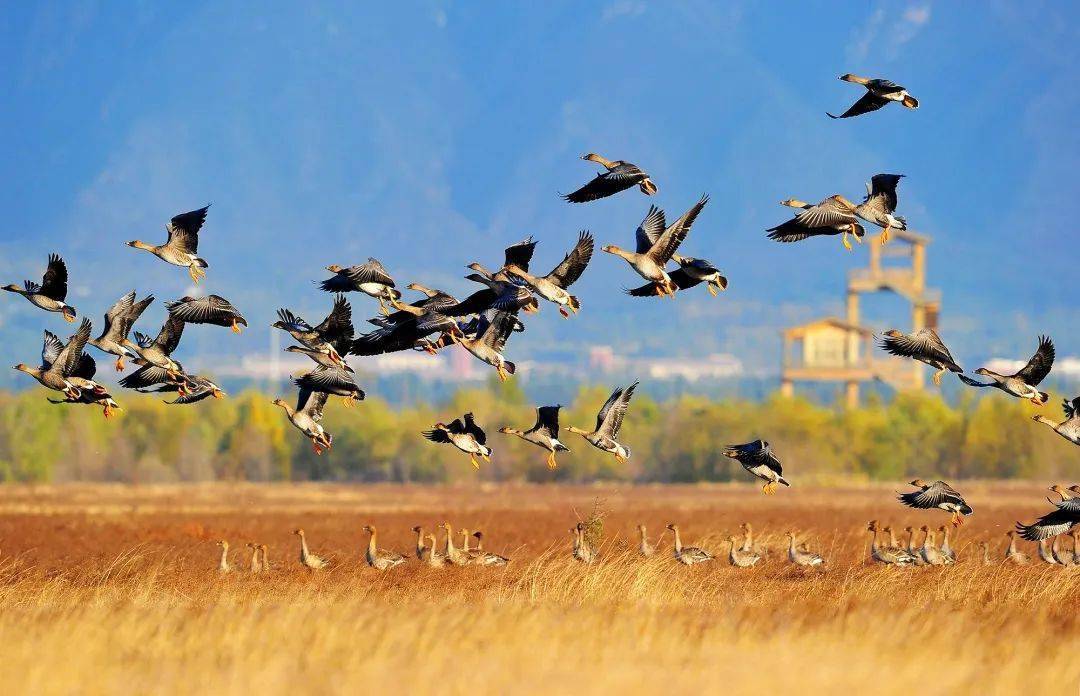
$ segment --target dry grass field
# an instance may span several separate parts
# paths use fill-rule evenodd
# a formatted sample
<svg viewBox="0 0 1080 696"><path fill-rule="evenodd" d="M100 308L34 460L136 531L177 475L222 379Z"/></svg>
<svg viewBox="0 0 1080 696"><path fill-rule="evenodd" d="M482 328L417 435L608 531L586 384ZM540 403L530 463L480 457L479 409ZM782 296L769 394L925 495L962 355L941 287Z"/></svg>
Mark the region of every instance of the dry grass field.
<svg viewBox="0 0 1080 696"><path fill-rule="evenodd" d="M894 501L893 487L786 489L769 498L750 486L401 488L392 486L226 485L155 487L0 487L0 677L10 693L365 693L376 689L407 693L778 693L782 691L927 694L1078 693L1080 569L983 565L976 542L989 538L999 559L1008 527L1047 508L1043 485L967 483L959 486L976 510L956 539L961 561L949 568L895 569L868 565L866 521L873 517L896 526L945 522L947 515L906 510ZM508 568L429 568L414 561L383 574L362 564L363 523L378 525L381 546L402 551L413 549L412 525L443 522L485 531L487 547L513 558ZM635 525L644 522L655 537L669 520L679 522L685 540L722 556L711 564L686 568L671 560L669 533L658 556L641 561L633 550ZM600 497L607 508L602 562L586 567L570 560L568 528ZM728 566L723 539L750 520L771 550L764 563L750 570ZM805 572L787 564L783 534L789 527L829 560L827 573ZM295 526L305 527L312 550L335 560L332 569L311 575L298 566ZM273 571L255 577L247 573L246 541L268 543ZM216 570L220 537L231 541L240 570L223 575Z"/></svg>

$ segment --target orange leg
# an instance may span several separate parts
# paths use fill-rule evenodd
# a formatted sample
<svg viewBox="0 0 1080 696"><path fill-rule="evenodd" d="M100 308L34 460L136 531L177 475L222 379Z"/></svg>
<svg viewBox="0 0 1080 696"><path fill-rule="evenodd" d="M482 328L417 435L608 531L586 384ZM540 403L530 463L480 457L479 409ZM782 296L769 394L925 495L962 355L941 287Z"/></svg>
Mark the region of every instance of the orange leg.
<svg viewBox="0 0 1080 696"><path fill-rule="evenodd" d="M121 372L125 369L124 358L125 357L121 356L116 359L114 366L117 372Z"/></svg>
<svg viewBox="0 0 1080 696"><path fill-rule="evenodd" d="M233 321L230 328L233 333L240 334L242 330L241 328L236 321L237 320L233 320Z"/></svg>

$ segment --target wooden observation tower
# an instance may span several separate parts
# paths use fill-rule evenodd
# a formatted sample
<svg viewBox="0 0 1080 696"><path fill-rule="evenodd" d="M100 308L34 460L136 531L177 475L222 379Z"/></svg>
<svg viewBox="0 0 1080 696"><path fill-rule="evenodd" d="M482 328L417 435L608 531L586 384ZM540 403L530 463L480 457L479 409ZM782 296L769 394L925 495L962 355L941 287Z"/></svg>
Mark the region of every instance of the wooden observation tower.
<svg viewBox="0 0 1080 696"><path fill-rule="evenodd" d="M828 317L783 330L783 360L781 378L781 394L792 397L796 381L844 382L847 407L858 406L860 383L875 380L883 381L898 390L922 389L925 373L921 363L893 357L877 349L873 343L874 329L862 324L860 301L863 293L892 292L910 303L912 330L937 327L940 308L940 291L925 287L926 250L931 238L914 232L890 230L891 243L884 247L869 238L869 267L851 270L847 280L845 318Z"/></svg>

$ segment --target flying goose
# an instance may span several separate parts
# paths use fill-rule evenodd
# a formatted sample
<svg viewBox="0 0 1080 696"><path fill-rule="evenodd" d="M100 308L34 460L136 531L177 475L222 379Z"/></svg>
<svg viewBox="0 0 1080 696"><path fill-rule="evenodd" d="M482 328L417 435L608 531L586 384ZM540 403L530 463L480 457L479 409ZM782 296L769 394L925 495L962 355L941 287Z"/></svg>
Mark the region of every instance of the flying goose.
<svg viewBox="0 0 1080 696"><path fill-rule="evenodd" d="M325 431L321 423L323 412L328 396L327 392L319 392L304 388L300 388L296 408L290 407L284 400L277 398L272 403L284 409L288 418L293 425L312 441L313 449L316 455L321 455L323 451L331 449L333 440L332 435Z"/></svg>
<svg viewBox="0 0 1080 696"><path fill-rule="evenodd" d="M887 243L890 229L907 230L906 220L902 217L893 215L897 206L897 195L896 190L899 180L905 175L889 174L876 174L866 186L867 193L862 202L856 206L854 211L857 216L882 228L882 232L879 238L879 243L883 245Z"/></svg>
<svg viewBox="0 0 1080 696"><path fill-rule="evenodd" d="M247 321L232 303L218 295L212 294L202 298L197 298L186 296L178 300L166 303L167 310L172 314L188 324L208 324L230 328L235 333L241 333L241 326L247 327Z"/></svg>
<svg viewBox="0 0 1080 696"><path fill-rule="evenodd" d="M782 243L798 242L813 236L842 235L842 245L849 251L853 250L847 235L852 234L859 243L865 234L865 230L859 222L855 212L857 206L841 195L833 195L814 205L795 199L781 201L782 205L802 209L793 219L767 230L769 238Z"/></svg>
<svg viewBox="0 0 1080 696"><path fill-rule="evenodd" d="M933 367L938 371L933 376L934 385L940 385L942 376L946 370L956 373L963 374L963 369L955 361L950 352L934 329L924 328L910 334L906 334L896 329L890 329L884 333L881 346L885 351L895 356L912 358Z"/></svg>
<svg viewBox="0 0 1080 696"><path fill-rule="evenodd" d="M493 295L489 300L485 309L494 309L514 313L521 311L532 314L539 311L539 304L536 298L522 280L503 270L493 273L478 262L473 262L467 266L476 272L465 277L466 279L486 286Z"/></svg>
<svg viewBox="0 0 1080 696"><path fill-rule="evenodd" d="M570 312L577 313L580 308L580 302L577 297L569 294L566 289L580 278L591 259L594 247L594 239L588 231L582 231L574 248L566 255L561 263L545 276L535 276L513 265L507 267L507 273L521 279L539 296L558 305L560 314L565 318L569 317Z"/></svg>
<svg viewBox="0 0 1080 696"><path fill-rule="evenodd" d="M1080 395L1071 401L1063 400L1063 408L1065 416L1065 420L1059 423L1040 415L1033 416L1033 420L1047 425L1064 438L1073 444L1080 445Z"/></svg>
<svg viewBox="0 0 1080 696"><path fill-rule="evenodd" d="M335 293L358 291L378 300L380 310L384 315L389 313L386 302L400 300L401 294L396 288L395 282L382 264L374 258L369 258L367 263L346 268L333 264L325 268L336 275L322 282L319 287L325 291Z"/></svg>
<svg viewBox="0 0 1080 696"><path fill-rule="evenodd" d="M475 337L464 337L457 339L460 345L480 360L494 367L501 381L516 373L516 364L503 356L503 351L510 336L521 323L512 313L501 311L490 311L482 315L477 325Z"/></svg>
<svg viewBox="0 0 1080 696"><path fill-rule="evenodd" d="M199 402L212 397L216 399L224 398L226 394L220 387L207 378L196 375L180 375L178 379L171 379L164 369L153 366L145 366L121 381L121 385L143 393L178 393L177 399L170 401L164 399L164 403L171 405L187 405ZM141 383L137 386L135 380Z"/></svg>
<svg viewBox="0 0 1080 696"><path fill-rule="evenodd" d="M1080 498L1070 497L1055 505L1055 509L1039 518L1036 522L1026 526L1017 522L1016 529L1025 540L1036 541L1052 537L1069 532L1076 525L1080 522Z"/></svg>
<svg viewBox="0 0 1080 696"><path fill-rule="evenodd" d="M209 267L206 260L198 257L198 235L205 221L209 205L203 208L174 216L166 226L168 238L164 245L155 246L137 240L126 242L127 246L148 251L169 264L188 268L190 277L196 285L205 274L202 269Z"/></svg>
<svg viewBox="0 0 1080 696"><path fill-rule="evenodd" d="M83 352L79 357L74 366L66 376L66 380L77 388L79 394L75 396L65 391L65 398L61 400L48 398L49 402L55 404L78 404L97 405L103 407L103 414L106 419L110 418L114 410L122 410L105 388L94 381L96 370L96 363L90 354ZM59 360L64 347L59 338L49 331L45 331L42 352L42 366L50 366ZM76 355L72 351L71 356Z"/></svg>
<svg viewBox="0 0 1080 696"><path fill-rule="evenodd" d="M656 285L658 295L667 295L674 297L678 288L666 271L665 267L689 233L695 220L709 200L708 195L703 195L700 200L672 224L665 227L666 219L663 211L652 205L646 216L635 232L636 251L631 252L614 245L603 246L602 251L615 255L623 259L644 279Z"/></svg>
<svg viewBox="0 0 1080 696"><path fill-rule="evenodd" d="M378 570L386 570L404 563L406 559L402 554L377 548L377 531L375 526L371 525L364 525L363 530L369 534L369 540L366 551L365 556L366 561L369 566Z"/></svg>
<svg viewBox="0 0 1080 696"><path fill-rule="evenodd" d="M560 405L539 407L536 409L537 419L535 425L527 431L521 431L507 426L500 428L499 433L514 435L532 444L548 450L547 464L550 469L554 469L558 466L554 455L559 451L571 451L558 439L559 427L559 415Z"/></svg>
<svg viewBox="0 0 1080 696"><path fill-rule="evenodd" d="M909 483L920 490L898 495L898 499L906 506L918 509L940 509L951 514L951 523L955 526L963 525L963 517L972 514L973 510L964 500L962 496L948 484L941 480L929 483L917 478Z"/></svg>
<svg viewBox="0 0 1080 696"><path fill-rule="evenodd" d="M278 309L279 320L273 323L272 327L286 331L304 347L325 354L331 362L340 367L345 367L343 357L351 344L354 332L351 306L343 295L336 295L331 313L317 326L313 327L303 319L287 309Z"/></svg>
<svg viewBox="0 0 1080 696"><path fill-rule="evenodd" d="M676 560L685 565L692 565L713 560L714 558L710 553L698 547L690 546L683 546L681 540L679 526L673 523L666 525L667 529L672 531L674 535L673 555Z"/></svg>
<svg viewBox="0 0 1080 696"><path fill-rule="evenodd" d="M145 310L154 300L154 296L149 296L135 303L136 294L134 290L118 300L105 314L103 331L99 337L89 340L88 344L116 357L115 369L118 373L124 370L124 358L129 355L122 342L128 337L131 328Z"/></svg>
<svg viewBox="0 0 1080 696"><path fill-rule="evenodd" d="M351 372L338 368L329 368L320 366L294 380L295 384L302 390L309 390L344 397L343 405L347 408L351 408L353 404L365 398L365 393L356 383Z"/></svg>
<svg viewBox="0 0 1080 696"><path fill-rule="evenodd" d="M68 273L66 265L62 258L56 254L50 254L48 258L48 264L40 285L28 280L24 280L23 287L13 284L2 286L4 290L22 295L33 305L48 312L59 312L67 322L71 323L75 321L77 314L75 308L65 303L68 289Z"/></svg>
<svg viewBox="0 0 1080 696"><path fill-rule="evenodd" d="M910 109L918 109L919 101L908 93L905 88L886 79L870 79L850 74L840 76L840 80L862 85L866 88L867 92L841 115L837 116L826 112L831 119L839 119L852 117L878 110L890 102L898 102Z"/></svg>
<svg viewBox="0 0 1080 696"><path fill-rule="evenodd" d="M1048 402L1050 395L1035 388L1050 373L1055 357L1055 348L1050 338L1046 336L1039 336L1039 345L1035 353L1024 367L1013 375L1002 375L985 368L976 369L975 374L990 377L993 381L989 383L980 383L961 374L959 377L964 383L974 387L994 387L1019 398L1031 400L1033 404L1042 405Z"/></svg>
<svg viewBox="0 0 1080 696"><path fill-rule="evenodd" d="M461 451L469 455L473 467L479 469L479 463L476 458L477 454L490 463L491 448L486 445L486 433L476 424L472 412L464 414L464 422L460 419L456 419L448 425L440 422L435 424L434 429L421 433L425 438L436 443L451 444Z"/></svg>
<svg viewBox="0 0 1080 696"><path fill-rule="evenodd" d="M84 391L101 396L107 394L104 387L83 375L87 373L92 374L96 368L87 368L86 361L93 362L92 358L83 352L91 331L91 324L85 317L74 335L64 344L51 332L45 331L41 356L42 364L37 368L32 368L22 363L15 365L14 369L27 373L47 388L62 392L72 401L78 401Z"/></svg>
<svg viewBox="0 0 1080 696"><path fill-rule="evenodd" d="M765 482L762 488L763 493L768 495L774 493L778 485L791 486L782 475L782 465L771 449L768 442L759 439L749 443L729 446L723 453L727 457L737 460L749 472Z"/></svg>
<svg viewBox="0 0 1080 696"><path fill-rule="evenodd" d="M183 374L183 367L170 356L178 347L184 330L185 322L170 313L154 339L138 331L134 332L135 342L125 338L119 341L120 345L139 356L133 361L140 366L150 365L162 368L172 375Z"/></svg>
<svg viewBox="0 0 1080 696"><path fill-rule="evenodd" d="M620 160L611 161L595 153L589 153L582 156L581 159L595 162L605 167L606 171L598 173L595 178L577 190L562 197L567 201L574 203L588 202L613 195L637 185L645 195L654 195L658 190L655 184L650 180L649 175L636 165Z"/></svg>
<svg viewBox="0 0 1080 696"><path fill-rule="evenodd" d="M618 442L617 438L625 416L630 401L639 382L635 382L627 387L615 389L598 413L595 429L590 432L571 426L567 426L567 430L580 435L596 448L613 454L617 462L621 464L626 463L631 455L630 448Z"/></svg>

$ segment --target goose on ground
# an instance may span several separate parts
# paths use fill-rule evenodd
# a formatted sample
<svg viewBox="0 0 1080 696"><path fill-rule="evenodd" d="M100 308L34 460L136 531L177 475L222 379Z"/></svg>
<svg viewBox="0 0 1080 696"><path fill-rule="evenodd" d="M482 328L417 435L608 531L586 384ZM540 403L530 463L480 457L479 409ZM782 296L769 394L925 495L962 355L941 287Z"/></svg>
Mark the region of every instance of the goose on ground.
<svg viewBox="0 0 1080 696"><path fill-rule="evenodd" d="M826 112L831 119L839 119L857 116L877 110L891 102L897 102L910 109L915 109L919 108L919 102L915 97L911 96L905 88L886 79L861 77L849 73L839 77L840 80L862 85L866 88L867 92L843 113L839 116Z"/></svg>
<svg viewBox="0 0 1080 696"><path fill-rule="evenodd" d="M937 481L929 483L919 479L915 479L909 483L920 490L898 495L898 499L906 506L918 509L940 509L951 514L951 523L955 526L963 525L963 516L971 515L973 511L960 494L948 484L943 481Z"/></svg>
<svg viewBox="0 0 1080 696"><path fill-rule="evenodd" d="M426 536L422 527L420 526L414 526L412 530L417 536L415 552L417 559L422 560L424 559L424 554L427 549L425 544Z"/></svg>
<svg viewBox="0 0 1080 696"><path fill-rule="evenodd" d="M369 566L378 570L386 570L392 568L405 562L405 558L402 554L377 548L377 530L375 526L371 525L364 525L363 530L369 534L369 540L366 551L365 556L366 561Z"/></svg>
<svg viewBox="0 0 1080 696"><path fill-rule="evenodd" d="M991 556L990 552L989 543L985 541L979 543L982 551L983 563L985 565L994 565L994 562Z"/></svg>
<svg viewBox="0 0 1080 696"><path fill-rule="evenodd" d="M225 540L220 540L215 543L221 548L221 556L220 554L218 569L220 573L225 573L230 572L231 568L228 557L229 549L229 543Z"/></svg>
<svg viewBox="0 0 1080 696"><path fill-rule="evenodd" d="M530 443L540 447L548 451L547 465L550 469L554 469L558 466L554 455L560 451L571 451L558 439L559 431L559 415L560 405L538 407L536 411L537 419L533 427L526 431L521 431L507 426L500 428L499 433L514 435Z"/></svg>
<svg viewBox="0 0 1080 696"><path fill-rule="evenodd" d="M1028 555L1018 550L1016 544L1016 531L1010 529L1006 534L1009 538L1009 543L1005 552L1005 561L1020 565L1027 565L1030 560Z"/></svg>
<svg viewBox="0 0 1080 696"><path fill-rule="evenodd" d="M674 557L678 562L688 566L713 560L714 558L710 553L698 547L692 546L683 546L681 540L679 528L677 524L671 523L666 526L667 529L673 532L674 538L673 553Z"/></svg>
<svg viewBox="0 0 1080 696"><path fill-rule="evenodd" d="M573 541L572 557L576 560L590 565L596 558L595 552L585 537L583 524L579 522L576 526L570 529Z"/></svg>
<svg viewBox="0 0 1080 696"><path fill-rule="evenodd" d="M118 373L125 369L124 358L130 354L122 342L127 339L132 327L144 311L154 300L154 296L149 296L135 303L136 294L134 290L118 300L105 314L103 331L99 337L89 340L88 344L116 357L115 369Z"/></svg>
<svg viewBox="0 0 1080 696"><path fill-rule="evenodd" d="M218 295L212 294L201 298L186 296L178 300L166 303L166 307L170 313L189 324L208 324L230 328L232 332L239 334L242 330L240 326L247 327L247 321L232 303Z"/></svg>
<svg viewBox="0 0 1080 696"><path fill-rule="evenodd" d="M916 556L897 546L881 546L878 542L878 536L879 528L876 520L871 520L867 525L867 529L871 534L871 560L888 565L908 566L915 563Z"/></svg>
<svg viewBox="0 0 1080 696"><path fill-rule="evenodd" d="M401 294L396 288L395 282L382 264L374 258L369 258L367 263L346 268L333 264L325 268L336 275L320 284L322 290L334 293L343 293L353 291L358 291L378 300L380 311L384 314L390 313L385 303L400 300Z"/></svg>
<svg viewBox="0 0 1080 696"><path fill-rule="evenodd" d="M794 531L788 531L787 535L789 539L788 554L789 561L796 565L807 567L815 567L824 565L824 561L823 557L815 553L798 549L796 545L796 536Z"/></svg>
<svg viewBox="0 0 1080 696"><path fill-rule="evenodd" d="M785 206L803 209L793 219L767 230L769 238L782 243L798 242L814 236L823 236L842 235L842 244L848 251L853 250L847 235L852 234L860 244L865 232L855 213L856 205L841 195L833 195L814 205L795 199L790 199L780 202Z"/></svg>
<svg viewBox="0 0 1080 696"><path fill-rule="evenodd" d="M1063 409L1066 419L1058 423L1041 415L1034 415L1032 420L1045 424L1071 443L1080 445L1080 395L1071 401L1063 400Z"/></svg>
<svg viewBox="0 0 1080 696"><path fill-rule="evenodd" d="M1076 547L1075 530L1071 530L1067 534L1055 536L1050 549L1052 556L1059 565L1066 566L1070 566L1076 564L1077 560L1076 555ZM1061 541L1063 536L1070 536L1073 540L1073 549L1066 549L1061 547ZM1041 545L1046 540L1040 540Z"/></svg>
<svg viewBox="0 0 1080 696"><path fill-rule="evenodd" d="M75 321L77 314L75 308L65 303L68 289L68 273L66 265L62 258L56 254L49 254L47 267L40 285L26 279L23 283L23 287L13 284L5 285L2 289L24 296L30 303L39 308L49 312L59 312L67 322L71 323Z"/></svg>
<svg viewBox="0 0 1080 696"><path fill-rule="evenodd" d="M299 557L300 563L312 572L328 567L329 563L325 560L317 555L311 553L307 545L305 533L303 529L298 528L292 532L300 538L300 553Z"/></svg>
<svg viewBox="0 0 1080 696"><path fill-rule="evenodd" d="M260 547L258 544L251 542L246 543L246 547L250 549L252 554L250 562L250 572L254 575L263 571L260 555Z"/></svg>
<svg viewBox="0 0 1080 696"><path fill-rule="evenodd" d="M209 205L203 208L174 216L166 226L168 237L165 245L155 246L136 240L127 242L127 246L148 251L169 264L188 268L190 277L196 285L205 274L203 270L209 266L206 260L198 257L198 236L207 216Z"/></svg>
<svg viewBox="0 0 1080 696"><path fill-rule="evenodd" d="M435 424L431 430L422 433L423 437L433 442L443 444L450 444L461 451L469 455L473 467L479 469L478 455L490 463L491 448L486 445L486 433L476 424L472 412L464 414L463 419L456 419L448 425L441 422Z"/></svg>
<svg viewBox="0 0 1080 696"><path fill-rule="evenodd" d="M652 205L635 234L636 250L631 252L614 245L603 246L602 251L615 255L623 259L645 280L656 284L658 295L667 295L674 297L678 289L665 268L689 233L695 220L709 200L706 194L700 200L672 224L665 227L666 220L663 211Z"/></svg>
<svg viewBox="0 0 1080 696"><path fill-rule="evenodd" d="M638 549L640 555L644 557L652 557L656 552L656 547L649 542L648 539L645 525L638 525L639 540Z"/></svg>
<svg viewBox="0 0 1080 696"><path fill-rule="evenodd" d="M761 560L762 556L753 550L749 551L743 551L739 546L737 537L733 536L728 536L729 548L729 564L736 567L745 568L752 567Z"/></svg>
<svg viewBox="0 0 1080 696"><path fill-rule="evenodd" d="M558 305L560 314L565 318L569 317L570 312L577 313L580 308L579 298L568 293L567 288L578 280L591 260L594 248L594 239L588 231L582 231L575 247L565 257L561 263L545 276L535 276L516 266L507 266L507 273L519 278L539 296Z"/></svg>
<svg viewBox="0 0 1080 696"><path fill-rule="evenodd" d="M723 454L728 457L737 460L747 471L765 482L762 488L763 493L768 495L774 493L778 485L791 486L782 474L782 465L772 450L768 442L759 439L749 443L730 446L724 450Z"/></svg>
<svg viewBox="0 0 1080 696"><path fill-rule="evenodd" d="M964 370L955 361L950 352L934 329L924 328L910 334L906 334L896 329L890 329L884 333L881 346L885 351L895 356L911 358L937 369L933 377L934 384L940 386L942 375L947 371L962 374Z"/></svg>
<svg viewBox="0 0 1080 696"><path fill-rule="evenodd" d="M1052 565L1059 565L1061 564L1053 550L1049 546L1046 539L1039 539L1037 546L1038 556L1042 562ZM1055 544L1059 537L1054 537Z"/></svg>
<svg viewBox="0 0 1080 696"><path fill-rule="evenodd" d="M469 564L469 560L461 550L455 547L452 538L453 534L452 525L448 522L444 522L441 526L445 531L446 535L445 544L445 552L444 556L449 563L455 566L464 566Z"/></svg>
<svg viewBox="0 0 1080 696"><path fill-rule="evenodd" d="M982 383L962 375L959 377L964 383L974 387L993 387L1022 399L1029 399L1034 405L1043 405L1049 401L1049 395L1036 388L1050 372L1055 358L1055 349L1050 337L1040 336L1037 351L1023 368L1012 375L1002 375L984 367L976 370L975 374L990 377L993 381L989 383Z"/></svg>
<svg viewBox="0 0 1080 696"><path fill-rule="evenodd" d="M447 562L445 556L437 551L436 544L436 538L435 534L427 535L428 544L423 551L424 555L422 559L426 561L429 566L434 567L445 567Z"/></svg>
<svg viewBox="0 0 1080 696"><path fill-rule="evenodd" d="M952 547L950 541L950 529L945 525L941 525L937 530L942 536L942 542L940 547L940 551L946 562L946 564L952 564L956 562L956 552Z"/></svg>
<svg viewBox="0 0 1080 696"><path fill-rule="evenodd" d="M621 464L626 463L631 455L631 450L617 440L630 401L639 382L635 382L625 388L620 387L614 390L597 415L596 425L594 430L590 432L573 426L567 426L567 430L580 435L595 447L603 451L613 454L617 462Z"/></svg>
<svg viewBox="0 0 1080 696"><path fill-rule="evenodd" d="M472 565L489 566L505 566L510 562L510 558L482 549L483 534L479 531L472 532L471 536L476 540L478 546L474 549L468 549L469 539L469 534L468 530L462 530L465 539L463 545Z"/></svg>
<svg viewBox="0 0 1080 696"><path fill-rule="evenodd" d="M567 202L582 203L608 197L637 185L641 191L647 195L654 195L658 189L650 179L648 174L636 165L620 160L609 160L595 153L588 153L580 158L597 163L605 167L605 171L598 173L595 178L574 192L562 196Z"/></svg>
<svg viewBox="0 0 1080 696"><path fill-rule="evenodd" d="M936 535L927 525L923 525L920 529L924 534L924 539L922 547L920 549L920 554L923 560L927 565L936 566L945 565L946 561L944 556L936 545Z"/></svg>
<svg viewBox="0 0 1080 696"><path fill-rule="evenodd" d="M295 409L279 397L272 402L283 409L292 425L298 429L311 440L316 455L321 455L323 451L331 449L333 438L322 426L323 410L327 400L328 394L324 392L317 392L304 388L300 388Z"/></svg>

